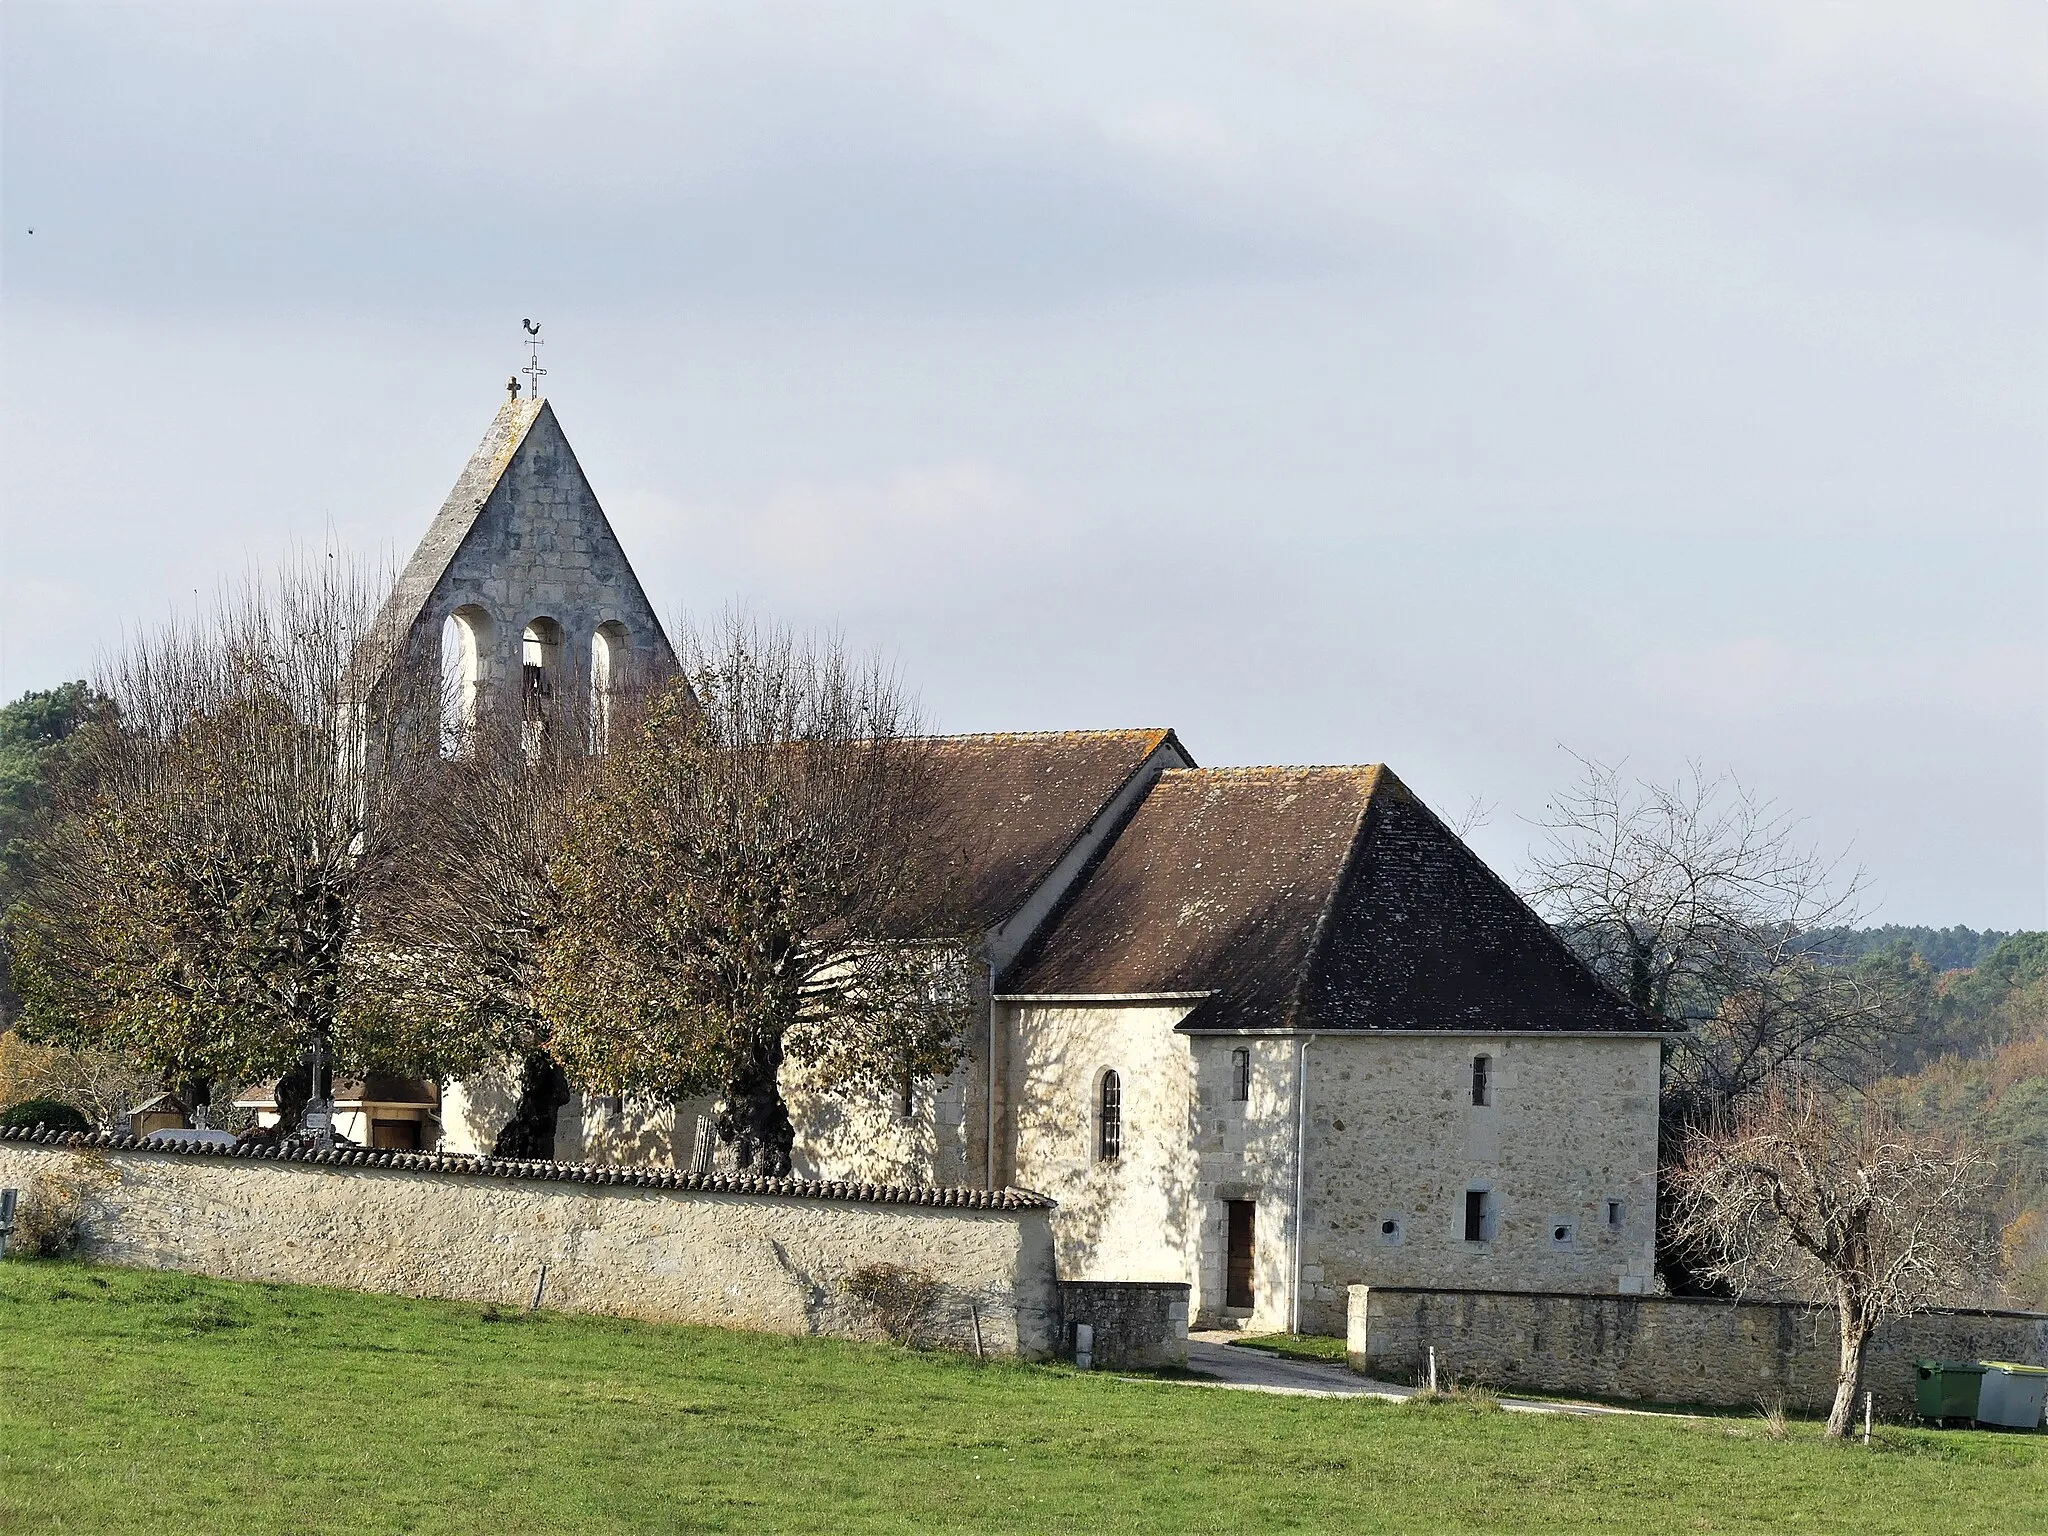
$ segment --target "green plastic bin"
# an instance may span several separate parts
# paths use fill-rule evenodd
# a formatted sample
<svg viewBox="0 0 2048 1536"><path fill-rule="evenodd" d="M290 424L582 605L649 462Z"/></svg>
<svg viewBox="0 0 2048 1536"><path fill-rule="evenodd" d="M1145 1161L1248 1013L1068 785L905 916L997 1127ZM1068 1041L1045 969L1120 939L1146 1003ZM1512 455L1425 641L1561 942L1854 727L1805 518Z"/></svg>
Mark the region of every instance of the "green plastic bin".
<svg viewBox="0 0 2048 1536"><path fill-rule="evenodd" d="M1920 1417L1936 1421L1954 1419L1975 1421L1986 1367L1981 1362L1924 1360L1917 1361L1917 1410Z"/></svg>

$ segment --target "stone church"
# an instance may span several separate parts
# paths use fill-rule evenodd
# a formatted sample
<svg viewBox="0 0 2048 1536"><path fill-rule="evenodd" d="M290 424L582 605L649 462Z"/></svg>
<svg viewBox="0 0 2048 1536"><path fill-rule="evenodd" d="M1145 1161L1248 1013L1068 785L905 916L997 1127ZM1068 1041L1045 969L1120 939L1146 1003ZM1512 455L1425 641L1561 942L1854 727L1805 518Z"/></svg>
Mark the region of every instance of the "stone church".
<svg viewBox="0 0 2048 1536"><path fill-rule="evenodd" d="M821 1096L789 1082L799 1177L1036 1189L1058 1200L1054 1223L1064 1277L1188 1282L1196 1323L1340 1333L1350 1283L1638 1293L1651 1288L1661 1030L1597 982L1539 918L1385 766L1202 768L1174 731L1157 727L960 736L939 741L947 817L973 851L968 890L984 943L976 1020L955 1073L871 1102ZM499 412L389 599L421 649L438 648L465 701L602 694L616 681L675 659L662 626L546 400L513 398ZM708 1106L573 1100L557 1122L559 1159L706 1164ZM445 1152L488 1152L513 1105L511 1078L448 1085L433 1107L411 1111Z"/></svg>

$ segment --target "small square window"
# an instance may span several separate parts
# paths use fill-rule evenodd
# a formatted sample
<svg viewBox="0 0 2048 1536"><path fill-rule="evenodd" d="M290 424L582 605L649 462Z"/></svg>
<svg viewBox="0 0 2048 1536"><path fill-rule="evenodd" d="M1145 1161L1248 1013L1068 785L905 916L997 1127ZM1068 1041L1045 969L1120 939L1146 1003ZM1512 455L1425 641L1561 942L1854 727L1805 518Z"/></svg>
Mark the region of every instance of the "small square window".
<svg viewBox="0 0 2048 1536"><path fill-rule="evenodd" d="M1377 1229L1381 1241L1388 1246L1400 1246L1402 1242L1402 1224L1398 1217L1387 1216L1381 1220Z"/></svg>
<svg viewBox="0 0 2048 1536"><path fill-rule="evenodd" d="M1549 1228L1551 1247L1559 1249L1568 1249L1574 1246L1576 1231L1575 1223L1557 1221L1553 1221Z"/></svg>

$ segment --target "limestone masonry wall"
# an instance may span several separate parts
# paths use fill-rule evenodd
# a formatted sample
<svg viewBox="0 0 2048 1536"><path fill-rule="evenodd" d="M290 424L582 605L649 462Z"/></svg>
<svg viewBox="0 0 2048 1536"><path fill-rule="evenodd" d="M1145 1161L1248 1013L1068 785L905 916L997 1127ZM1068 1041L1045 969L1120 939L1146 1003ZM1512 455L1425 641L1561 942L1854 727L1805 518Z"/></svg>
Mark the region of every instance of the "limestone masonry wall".
<svg viewBox="0 0 2048 1536"><path fill-rule="evenodd" d="M1665 1402L1748 1408L1781 1396L1793 1408L1824 1410L1833 1399L1838 1331L1833 1310L1794 1303L1739 1302L1683 1298L1419 1289L1356 1285L1349 1289L1348 1354L1354 1370L1402 1383L1420 1379L1433 1344L1440 1374L1499 1386ZM1991 1359L2048 1366L2048 1315L1954 1309L1893 1321L1875 1334L1866 1354L1865 1380L1878 1415L1899 1420L1914 1413L1916 1359Z"/></svg>
<svg viewBox="0 0 2048 1536"><path fill-rule="evenodd" d="M211 1275L526 1306L546 1265L543 1305L567 1310L797 1334L873 1337L873 1321L842 1287L850 1270L889 1258L933 1273L946 1287L937 1322L938 1341L971 1348L970 1301L978 1311L986 1349L1043 1358L1059 1348L1060 1314L1046 1199L1026 1193L786 1184L650 1170L593 1170L548 1164L485 1164L408 1154L342 1152L318 1159L140 1150L127 1138L0 1135L0 1187L24 1188L40 1177L77 1185L86 1200L87 1257L117 1264Z"/></svg>
<svg viewBox="0 0 2048 1536"><path fill-rule="evenodd" d="M1072 1359L1076 1345L1075 1325L1086 1324L1092 1329L1092 1362L1095 1369L1153 1368L1186 1365L1190 1286L1183 1283L1068 1281L1060 1282L1064 1324L1060 1354Z"/></svg>

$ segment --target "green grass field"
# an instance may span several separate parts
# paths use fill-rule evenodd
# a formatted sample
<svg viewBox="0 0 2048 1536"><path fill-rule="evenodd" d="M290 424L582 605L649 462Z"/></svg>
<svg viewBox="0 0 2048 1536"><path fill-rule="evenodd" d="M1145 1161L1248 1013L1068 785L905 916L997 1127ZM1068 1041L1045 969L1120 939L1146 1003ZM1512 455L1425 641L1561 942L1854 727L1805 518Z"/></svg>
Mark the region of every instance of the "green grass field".
<svg viewBox="0 0 2048 1536"><path fill-rule="evenodd" d="M596 1532L667 1531L1838 1530L2048 1530L2048 1437L1886 1429L1876 1450L1820 1444L1807 1426L1776 1443L1757 1424L1556 1417L1247 1394L864 1346L554 1315L499 1320L485 1308L64 1264L0 1263L0 1530L47 1532Z"/></svg>

